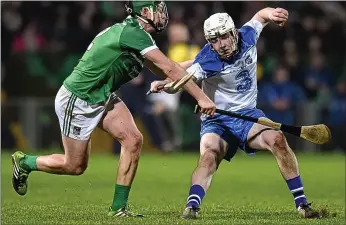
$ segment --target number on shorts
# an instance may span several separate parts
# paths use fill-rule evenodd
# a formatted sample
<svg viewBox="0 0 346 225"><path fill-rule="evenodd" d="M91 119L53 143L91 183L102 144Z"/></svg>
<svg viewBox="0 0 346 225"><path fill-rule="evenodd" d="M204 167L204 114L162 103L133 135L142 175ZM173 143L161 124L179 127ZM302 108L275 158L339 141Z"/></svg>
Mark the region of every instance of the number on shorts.
<svg viewBox="0 0 346 225"><path fill-rule="evenodd" d="M97 34L95 38L99 37L109 30L111 27L109 27L105 29L98 34ZM91 42L87 49L88 51L93 47L94 43L92 42Z"/></svg>
<svg viewBox="0 0 346 225"><path fill-rule="evenodd" d="M237 85L237 91L242 93L247 91L251 88L252 84L252 80L250 76L250 74L248 70L243 70L236 75L235 80L240 80L239 85Z"/></svg>

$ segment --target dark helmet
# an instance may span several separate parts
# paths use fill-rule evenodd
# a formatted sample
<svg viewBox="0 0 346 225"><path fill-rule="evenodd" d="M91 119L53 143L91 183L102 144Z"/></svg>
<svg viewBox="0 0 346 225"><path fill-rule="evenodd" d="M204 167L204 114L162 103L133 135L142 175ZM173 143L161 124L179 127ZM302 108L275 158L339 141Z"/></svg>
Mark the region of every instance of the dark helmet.
<svg viewBox="0 0 346 225"><path fill-rule="evenodd" d="M126 1L125 6L127 13L132 16L136 18L140 18L151 25L156 31L156 32L160 32L164 30L167 26L169 18L168 15L167 7L164 1L148 1L132 0L128 0L130 1ZM152 18L147 18L141 15L141 13L142 9L147 7L151 10ZM154 13L158 13L159 18L159 22L154 23Z"/></svg>

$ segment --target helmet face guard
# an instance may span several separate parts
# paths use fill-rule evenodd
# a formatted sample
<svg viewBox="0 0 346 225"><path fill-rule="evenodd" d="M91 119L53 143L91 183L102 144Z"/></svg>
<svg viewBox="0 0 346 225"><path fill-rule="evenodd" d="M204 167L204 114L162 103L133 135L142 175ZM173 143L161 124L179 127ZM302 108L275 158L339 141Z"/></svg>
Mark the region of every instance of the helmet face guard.
<svg viewBox="0 0 346 225"><path fill-rule="evenodd" d="M160 1L157 6L156 11L158 17L158 21L157 22L153 27L155 28L156 32L161 32L167 27L169 19L167 7L165 3L166 2Z"/></svg>
<svg viewBox="0 0 346 225"><path fill-rule="evenodd" d="M238 52L238 32L231 17L226 13L216 13L211 16L205 21L204 26L204 35L206 39L209 43L215 43L215 42L219 37L229 33L228 37L230 42L231 52L232 50L231 56L232 56Z"/></svg>
<svg viewBox="0 0 346 225"><path fill-rule="evenodd" d="M150 4L145 5L145 4L136 10L133 4L133 1L126 1L125 6L127 13L134 17L140 18L142 20L146 23L148 23L154 28L157 33L161 32L167 27L169 19L167 7L164 1L156 1L150 2ZM141 15L141 10L146 7L151 11L151 18L147 18ZM157 21L155 21L155 16L157 16ZM158 15L153 15L156 14Z"/></svg>
<svg viewBox="0 0 346 225"><path fill-rule="evenodd" d="M222 32L215 32L212 34L204 36L209 43L213 43L213 39L214 40L227 33L229 33L229 37L228 38L230 39L232 54L231 52L231 56L235 55L238 51L238 32L235 28L230 30L220 33Z"/></svg>

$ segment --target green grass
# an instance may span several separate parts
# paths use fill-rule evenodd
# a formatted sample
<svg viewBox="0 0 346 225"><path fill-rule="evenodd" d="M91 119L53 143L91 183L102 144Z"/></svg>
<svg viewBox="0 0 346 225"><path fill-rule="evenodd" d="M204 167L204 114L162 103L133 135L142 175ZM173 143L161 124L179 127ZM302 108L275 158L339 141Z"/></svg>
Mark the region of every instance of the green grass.
<svg viewBox="0 0 346 225"><path fill-rule="evenodd" d="M293 199L278 170L275 160L268 154L259 154L249 157L239 153L235 157L231 163L224 161L214 179L211 187L206 196L202 205L201 218L196 221L186 221L179 218L184 208L188 192L191 173L195 166L198 158L198 154L174 154L166 156L151 154L143 154L140 163L139 169L130 196L131 210L145 214L146 218L108 218L106 214L113 198L114 184L118 160L117 156L92 154L88 170L81 176L76 177L66 176L59 176L35 172L30 175L28 192L26 196L22 197L16 194L12 188L11 181L11 165L9 153L2 153L2 224L324 224L345 224L345 155L325 155L299 154L298 157L306 194L309 200L314 202L313 206L320 208L327 206L330 212L336 213L336 216L317 220L308 220L300 218L294 208Z"/></svg>

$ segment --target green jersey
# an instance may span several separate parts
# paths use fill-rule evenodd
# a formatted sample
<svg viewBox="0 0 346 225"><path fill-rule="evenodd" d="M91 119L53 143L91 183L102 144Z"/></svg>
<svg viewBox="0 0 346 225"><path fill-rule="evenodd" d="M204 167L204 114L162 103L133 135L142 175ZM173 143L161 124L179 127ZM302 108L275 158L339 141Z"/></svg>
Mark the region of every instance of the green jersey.
<svg viewBox="0 0 346 225"><path fill-rule="evenodd" d="M95 104L106 101L108 96L122 85L134 78L140 73L143 67L144 55L149 51L157 47L150 34L146 32L136 19L128 17L121 23L115 24L99 33L88 47L86 51L73 71L64 81L64 86L78 97L86 101L90 104Z"/></svg>

